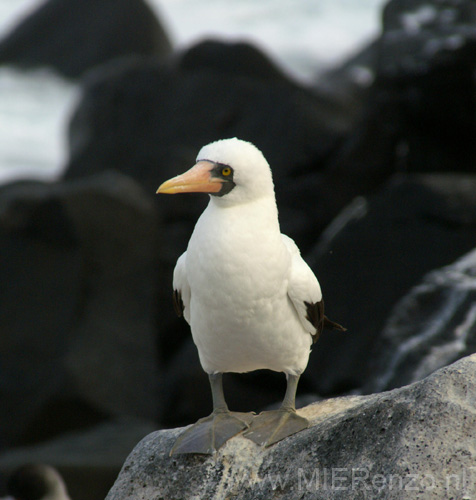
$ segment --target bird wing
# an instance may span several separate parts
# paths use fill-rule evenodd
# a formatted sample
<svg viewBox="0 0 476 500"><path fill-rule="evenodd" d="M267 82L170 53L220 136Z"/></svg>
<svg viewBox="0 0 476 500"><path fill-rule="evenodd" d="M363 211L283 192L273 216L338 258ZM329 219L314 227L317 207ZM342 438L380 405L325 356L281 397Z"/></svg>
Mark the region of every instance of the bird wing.
<svg viewBox="0 0 476 500"><path fill-rule="evenodd" d="M323 328L325 322L324 305L321 289L318 281L313 272L303 259L297 246L293 240L285 235L282 235L283 241L291 256L291 267L289 276L288 295L292 303L305 330L311 334L315 343Z"/></svg>
<svg viewBox="0 0 476 500"><path fill-rule="evenodd" d="M291 255L291 267L288 288L288 295L296 310L303 327L313 336L313 342L316 342L324 328L327 328L344 332L346 328L326 317L324 313L324 303L320 286L318 281L313 272L307 264L301 257L299 249L293 240L285 235L282 235L283 241Z"/></svg>
<svg viewBox="0 0 476 500"><path fill-rule="evenodd" d="M179 258L174 269L173 278L173 302L175 311L180 318L183 315L186 321L190 324L190 308L191 290L187 279L186 266L186 251Z"/></svg>

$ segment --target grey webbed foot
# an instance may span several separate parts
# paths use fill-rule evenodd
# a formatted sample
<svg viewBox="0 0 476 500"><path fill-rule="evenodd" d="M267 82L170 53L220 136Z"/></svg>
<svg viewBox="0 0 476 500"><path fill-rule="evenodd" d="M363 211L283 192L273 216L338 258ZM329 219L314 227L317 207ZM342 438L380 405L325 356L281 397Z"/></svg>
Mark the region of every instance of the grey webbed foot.
<svg viewBox="0 0 476 500"><path fill-rule="evenodd" d="M299 416L293 408L282 408L275 410L262 412L254 418L249 428L244 432L243 436L251 440L257 444L266 447L276 443L285 438L309 427L309 421L303 417Z"/></svg>
<svg viewBox="0 0 476 500"><path fill-rule="evenodd" d="M278 410L266 411L261 413L254 418L250 427L243 435L247 438L258 444L266 447L276 443L283 439L309 427L310 424L308 420L298 415L295 409L295 399L297 387L299 379L299 375L287 374L287 389L281 406Z"/></svg>
<svg viewBox="0 0 476 500"><path fill-rule="evenodd" d="M230 439L244 430L248 428L253 417L252 413L233 412L220 410L221 411L215 411L209 416L199 420L178 437L169 455L192 453L201 454L213 454Z"/></svg>

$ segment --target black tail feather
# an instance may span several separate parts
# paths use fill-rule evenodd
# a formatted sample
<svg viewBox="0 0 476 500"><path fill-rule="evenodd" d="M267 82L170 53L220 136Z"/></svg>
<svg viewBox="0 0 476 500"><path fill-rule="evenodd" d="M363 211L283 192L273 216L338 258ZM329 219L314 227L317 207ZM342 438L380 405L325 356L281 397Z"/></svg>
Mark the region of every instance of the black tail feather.
<svg viewBox="0 0 476 500"><path fill-rule="evenodd" d="M335 322L334 322L325 316L324 317L324 328L332 329L334 330L343 331L341 332L347 331L347 328L346 328L339 324Z"/></svg>

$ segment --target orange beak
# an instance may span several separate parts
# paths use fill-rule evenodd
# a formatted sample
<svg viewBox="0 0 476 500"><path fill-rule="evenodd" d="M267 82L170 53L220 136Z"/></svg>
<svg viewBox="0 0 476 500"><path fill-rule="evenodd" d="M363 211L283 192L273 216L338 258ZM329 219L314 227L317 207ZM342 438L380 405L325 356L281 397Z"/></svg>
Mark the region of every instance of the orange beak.
<svg viewBox="0 0 476 500"><path fill-rule="evenodd" d="M200 161L186 172L170 179L166 181L158 188L157 193L171 194L195 192L212 193L218 193L222 187L222 183L221 179L213 177L211 172L213 167L213 163L206 161Z"/></svg>

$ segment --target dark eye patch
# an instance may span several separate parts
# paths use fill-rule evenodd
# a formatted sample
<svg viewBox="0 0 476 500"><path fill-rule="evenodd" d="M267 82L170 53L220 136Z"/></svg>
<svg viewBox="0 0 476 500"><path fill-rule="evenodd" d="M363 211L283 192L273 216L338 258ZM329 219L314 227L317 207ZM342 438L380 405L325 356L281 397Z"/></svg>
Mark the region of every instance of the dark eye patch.
<svg viewBox="0 0 476 500"><path fill-rule="evenodd" d="M236 184L233 180L234 172L233 168L225 164L215 162L211 172L212 172L213 177L223 180L222 187L219 192L211 194L215 196L221 197L227 194L234 188Z"/></svg>
<svg viewBox="0 0 476 500"><path fill-rule="evenodd" d="M233 175L234 173L233 168L225 164L219 163L215 163L215 165L212 170L212 175L215 177L228 181L233 181Z"/></svg>

